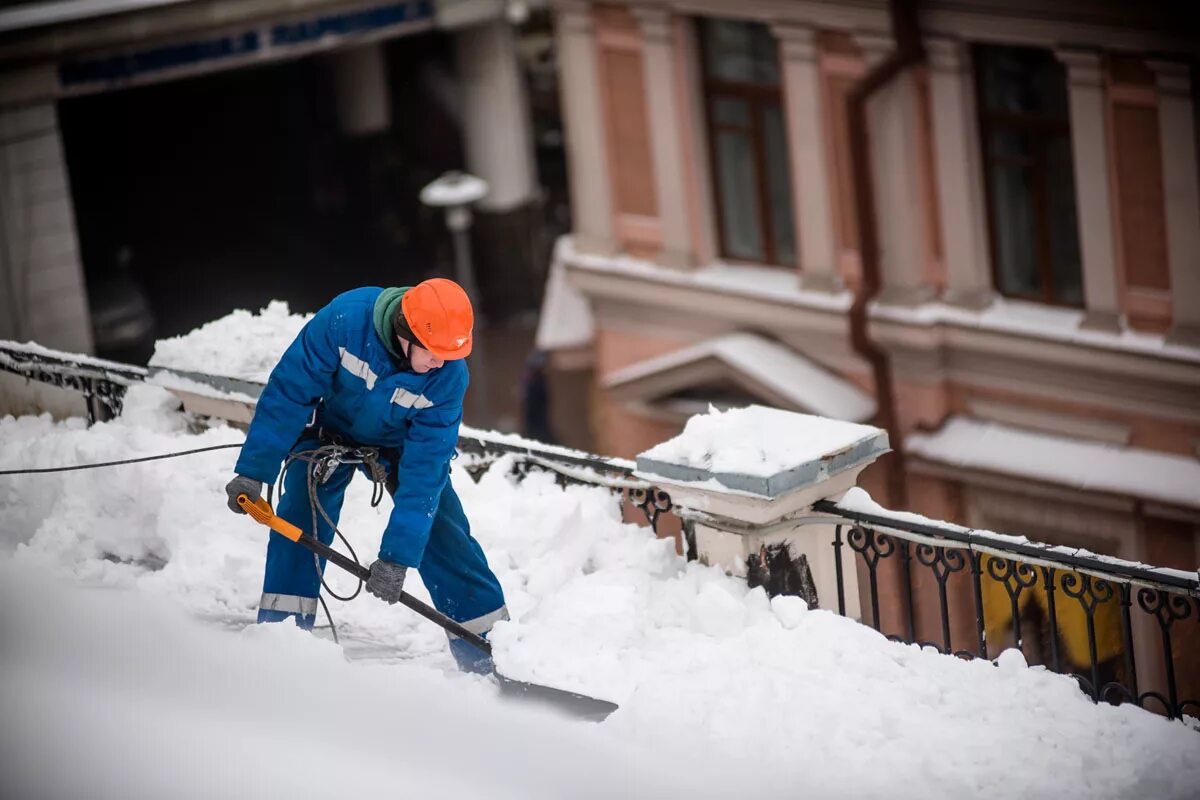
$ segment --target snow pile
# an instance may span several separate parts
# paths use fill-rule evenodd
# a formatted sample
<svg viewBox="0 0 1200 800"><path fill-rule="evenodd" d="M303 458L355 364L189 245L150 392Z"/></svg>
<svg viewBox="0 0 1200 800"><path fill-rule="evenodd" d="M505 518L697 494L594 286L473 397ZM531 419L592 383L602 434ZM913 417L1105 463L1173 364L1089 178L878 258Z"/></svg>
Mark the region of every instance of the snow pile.
<svg viewBox="0 0 1200 800"><path fill-rule="evenodd" d="M353 663L343 664L332 644L288 630L249 629L240 636L195 628L172 615L154 623L134 610L170 605L236 629L252 620L261 580L266 531L226 510L224 491L236 450L166 461L54 475L0 477L0 506L8 548L20 570L45 564L77 581L129 589L63 600L57 590L0 576L5 631L19 631L4 644L4 714L26 730L4 734L4 756L27 766L23 776L43 783L45 795L113 795L145 785L147 796L264 794L277 776L287 786L299 760L325 774L310 784L327 797L345 768L350 791L368 784L418 796L442 777L441 792L531 797L576 794L695 796L697 783L719 795L911 798L1013 796L1192 797L1200 776L1200 734L1133 707L1094 706L1069 678L1025 667L1019 653L1004 654L998 667L891 643L871 629L788 597L772 600L716 569L685 561L642 528L624 524L611 493L593 487L558 487L550 475L532 473L518 485L501 461L475 485L460 468L451 473L474 529L506 591L513 618L492 633L498 664L508 674L615 700L622 709L585 735L530 715L519 723L500 717L488 684L453 672L443 634L428 622L367 597L329 604ZM159 453L240 439L240 433L221 427L193 435L154 387L137 387L122 418L90 428L36 418L0 419L0 470ZM356 479L348 494L341 525L363 561L374 557L389 508L369 508L369 483ZM595 767L568 791L553 772L542 784L522 771L579 764L583 753ZM81 791L84 769L101 770L97 791ZM201 760L228 759L229 775L209 774ZM342 595L355 585L331 568L329 582ZM669 788L650 780L642 758L653 759ZM446 739L455 744L453 765L440 754ZM72 757L34 771L59 751ZM427 597L416 575L405 588Z"/></svg>
<svg viewBox="0 0 1200 800"><path fill-rule="evenodd" d="M713 472L767 477L847 449L878 434L878 429L874 427L760 406L751 406L723 411L710 407L708 414L691 416L680 435L641 454L646 459Z"/></svg>
<svg viewBox="0 0 1200 800"><path fill-rule="evenodd" d="M235 378L265 384L271 371L288 346L312 315L291 314L287 302L275 300L271 302L256 315L249 311L240 309L181 336L158 340L149 366Z"/></svg>
<svg viewBox="0 0 1200 800"><path fill-rule="evenodd" d="M678 791L690 797L721 797L719 777L694 763L685 775L660 771L661 751L641 750L596 728L495 699L495 691L481 679L455 681L452 692L442 672L411 666L401 671L384 665L347 662L338 647L288 625L252 626L236 633L205 626L170 607L159 607L134 592L68 589L41 572L0 562L0 621L6 637L0 655L0 705L5 711L0 731L0 793L5 797L169 798L306 797L663 797Z"/></svg>

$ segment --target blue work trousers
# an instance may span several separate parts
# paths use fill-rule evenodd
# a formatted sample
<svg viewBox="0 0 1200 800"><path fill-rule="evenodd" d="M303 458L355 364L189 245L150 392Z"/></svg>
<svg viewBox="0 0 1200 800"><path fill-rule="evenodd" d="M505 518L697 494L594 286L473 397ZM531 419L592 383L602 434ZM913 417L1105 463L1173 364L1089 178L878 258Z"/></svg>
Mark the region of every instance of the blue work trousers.
<svg viewBox="0 0 1200 800"><path fill-rule="evenodd" d="M449 480L441 495L424 554L418 570L437 610L474 632L484 636L496 622L508 618L501 587L476 540L471 536L469 522ZM269 537L262 597L258 614L258 622L278 622L292 617L299 626L311 629L315 622L325 560L273 531ZM309 501L307 463L295 460L286 471L276 513L305 532L313 531L313 511ZM338 466L326 481L316 486L316 499L334 523L338 522L346 490L358 467L344 464ZM451 633L450 648L461 670L488 672L493 668L489 657ZM316 519L317 539L329 546L335 532L318 511ZM394 494L396 483L396 462L387 463L389 491ZM303 450L316 446L310 441L303 441L294 449ZM399 605L396 613L406 613Z"/></svg>

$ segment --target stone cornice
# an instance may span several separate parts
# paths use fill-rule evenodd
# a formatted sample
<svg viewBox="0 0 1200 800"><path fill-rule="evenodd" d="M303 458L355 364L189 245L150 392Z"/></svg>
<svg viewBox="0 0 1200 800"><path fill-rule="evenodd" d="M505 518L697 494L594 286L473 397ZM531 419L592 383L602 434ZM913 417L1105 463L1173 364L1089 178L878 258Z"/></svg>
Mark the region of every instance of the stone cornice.
<svg viewBox="0 0 1200 800"><path fill-rule="evenodd" d="M897 378L926 384L949 380L964 384L1014 389L1028 394L1190 422L1200 422L1200 357L1192 358L1186 350L1157 353L1121 346L1119 340L1073 341L1027 331L987 328L952 320L929 322L887 319L874 315L870 323L871 337L893 355ZM580 255L566 258L569 280L599 307L620 308L622 318L656 320L656 309L683 335L706 336L714 321L735 328L764 330L782 337L821 336L820 350L835 346L835 341L848 336L847 308L804 304L804 295L772 297L707 285L645 269L620 269L599 265L599 259L583 256L598 264L579 263ZM686 326L689 319L704 320L691 331Z"/></svg>

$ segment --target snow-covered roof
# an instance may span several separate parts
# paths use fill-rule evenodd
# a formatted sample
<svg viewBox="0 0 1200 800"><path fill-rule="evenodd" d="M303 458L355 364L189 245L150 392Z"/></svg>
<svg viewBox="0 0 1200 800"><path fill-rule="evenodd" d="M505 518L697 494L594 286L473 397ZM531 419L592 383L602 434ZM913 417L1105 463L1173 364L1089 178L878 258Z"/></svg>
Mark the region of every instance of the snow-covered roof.
<svg viewBox="0 0 1200 800"><path fill-rule="evenodd" d="M619 275L670 285L698 288L737 296L759 298L815 310L847 312L853 303L853 294L846 289L835 293L803 289L796 271L772 267L718 262L691 270L682 270L663 267L651 261L626 255L604 256L577 252L572 241L565 236L557 252L559 257L574 268Z"/></svg>
<svg viewBox="0 0 1200 800"><path fill-rule="evenodd" d="M978 310L967 309L938 302L932 302L912 307L905 307L872 303L868 310L871 318L924 326L943 324L994 332L1020 335L1038 339L1162 357L1192 363L1200 363L1200 347L1190 346L1167 342L1163 335L1125 329L1114 332L1081 328L1084 310L1051 306L1041 303L998 297L988 307Z"/></svg>
<svg viewBox="0 0 1200 800"><path fill-rule="evenodd" d="M1041 433L965 417L953 417L936 433L913 433L906 438L906 450L925 459L957 467L971 468L1042 481L1083 490L1118 494L1200 509L1200 460L1192 457Z"/></svg>
<svg viewBox="0 0 1200 800"><path fill-rule="evenodd" d="M761 399L771 402L785 402L794 409L833 419L860 422L873 416L876 406L873 398L854 384L823 368L789 347L755 334L742 332L719 336L679 350L634 364L605 376L603 382L607 389L626 389L628 394L637 394L637 386L654 377L654 390L660 396L689 387L696 381L695 373L684 369L707 361L715 363L721 371L772 395Z"/></svg>

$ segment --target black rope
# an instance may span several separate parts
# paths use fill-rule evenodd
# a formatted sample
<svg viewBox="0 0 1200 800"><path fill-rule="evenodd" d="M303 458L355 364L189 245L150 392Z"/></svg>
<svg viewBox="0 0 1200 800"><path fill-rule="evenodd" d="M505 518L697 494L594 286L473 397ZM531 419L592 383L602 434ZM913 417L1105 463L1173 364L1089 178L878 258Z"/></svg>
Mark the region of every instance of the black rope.
<svg viewBox="0 0 1200 800"><path fill-rule="evenodd" d="M373 483L371 506L375 508L382 500L387 475L379 460L379 449L374 447L354 447L338 444L325 444L311 449L290 452L282 467L277 484L283 488L287 470L297 461L306 463L306 480L313 535L318 536L318 514L326 522L337 537L345 546L354 562L361 564L353 547L317 498L317 487L332 477L341 466L359 464L366 468ZM362 592L363 582L360 578L356 588L351 595L343 597L334 592L325 581L320 565L320 558L314 553L313 563L323 590L337 600L347 602L356 598ZM340 643L336 626L323 596L319 592L318 599L329 623L335 643Z"/></svg>
<svg viewBox="0 0 1200 800"><path fill-rule="evenodd" d="M145 462L172 458L222 449L241 448L243 443L212 446L158 455L121 460L60 467L26 469L22 470L6 470L0 471L0 475L44 474L105 467Z"/></svg>
<svg viewBox="0 0 1200 800"><path fill-rule="evenodd" d="M280 472L279 483L281 487L287 470L295 461L307 462L307 486L312 516L313 536L318 532L318 512L350 552L350 556L356 563L360 563L352 546L318 500L316 492L317 486L325 481L318 479L316 472L318 467L329 471L329 477L340 466L346 464L361 464L366 467L374 485L371 503L373 508L381 502L385 491L385 470L379 462L378 448L364 447L355 448L334 444L289 454ZM58 467L0 471L0 476L53 473L124 465L172 458L224 449L241 448L243 443L210 446L158 455L104 462ZM320 569L319 558L314 553L314 564L322 586L329 595L343 602L353 601L361 592L364 582L360 579L354 592L347 597L340 596L327 585ZM339 642L337 630L324 598L319 594L318 599L329 622L335 643ZM268 486L268 503L272 498L274 486Z"/></svg>

